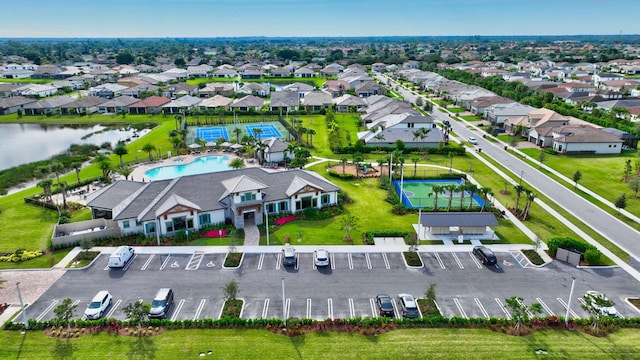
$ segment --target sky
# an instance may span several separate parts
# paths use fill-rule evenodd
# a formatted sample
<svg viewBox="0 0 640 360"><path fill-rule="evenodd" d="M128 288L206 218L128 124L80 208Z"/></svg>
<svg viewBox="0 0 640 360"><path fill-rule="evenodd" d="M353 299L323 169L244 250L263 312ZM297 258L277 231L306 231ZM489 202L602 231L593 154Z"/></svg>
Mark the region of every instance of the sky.
<svg viewBox="0 0 640 360"><path fill-rule="evenodd" d="M617 0L613 2L597 0L375 0L18 0L4 5L0 19L0 38L65 37L69 38L194 37L242 37L246 36L299 37L401 36L492 35L545 35L640 34L640 9L637 5L639 0Z"/></svg>

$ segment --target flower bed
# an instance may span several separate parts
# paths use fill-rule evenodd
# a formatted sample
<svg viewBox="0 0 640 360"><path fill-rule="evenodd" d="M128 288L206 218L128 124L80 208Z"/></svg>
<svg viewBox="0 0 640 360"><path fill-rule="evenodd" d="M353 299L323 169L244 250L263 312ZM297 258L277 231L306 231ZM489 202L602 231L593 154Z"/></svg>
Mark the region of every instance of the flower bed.
<svg viewBox="0 0 640 360"><path fill-rule="evenodd" d="M215 229L217 230L213 230L207 231L204 235L204 237L211 238L219 238L226 237L227 233L227 230L225 229Z"/></svg>
<svg viewBox="0 0 640 360"><path fill-rule="evenodd" d="M294 221L298 219L296 216L287 216L275 220L275 223L278 225L283 225L289 222Z"/></svg>

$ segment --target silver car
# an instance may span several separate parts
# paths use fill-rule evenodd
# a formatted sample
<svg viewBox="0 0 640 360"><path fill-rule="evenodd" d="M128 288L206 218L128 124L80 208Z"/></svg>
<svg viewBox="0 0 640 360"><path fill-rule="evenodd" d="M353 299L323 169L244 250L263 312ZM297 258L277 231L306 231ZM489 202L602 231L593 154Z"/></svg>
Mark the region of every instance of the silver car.
<svg viewBox="0 0 640 360"><path fill-rule="evenodd" d="M315 251L315 256L314 254L315 260L315 265L318 267L322 267L329 266L330 262L329 261L329 254L327 250L321 249L319 249Z"/></svg>
<svg viewBox="0 0 640 360"><path fill-rule="evenodd" d="M104 290L97 293L92 300L88 305L84 313L83 319L88 319L92 320L101 318L105 313L107 308L111 305L112 301L112 295L107 291Z"/></svg>

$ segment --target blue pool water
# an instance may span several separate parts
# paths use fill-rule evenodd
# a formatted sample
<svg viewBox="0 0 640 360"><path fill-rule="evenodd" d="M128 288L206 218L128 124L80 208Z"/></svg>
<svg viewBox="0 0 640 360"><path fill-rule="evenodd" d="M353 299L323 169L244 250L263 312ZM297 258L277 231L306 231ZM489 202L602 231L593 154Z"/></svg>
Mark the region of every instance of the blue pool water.
<svg viewBox="0 0 640 360"><path fill-rule="evenodd" d="M171 179L184 176L223 171L233 169L228 165L229 159L227 156L204 156L196 159L192 162L187 164L164 166L151 169L145 172L144 177L150 180L160 180Z"/></svg>

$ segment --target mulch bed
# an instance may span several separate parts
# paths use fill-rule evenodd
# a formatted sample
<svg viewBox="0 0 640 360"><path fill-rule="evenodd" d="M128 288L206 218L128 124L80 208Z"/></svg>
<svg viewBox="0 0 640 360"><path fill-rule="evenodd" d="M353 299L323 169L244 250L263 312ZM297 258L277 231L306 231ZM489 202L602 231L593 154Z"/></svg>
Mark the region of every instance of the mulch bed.
<svg viewBox="0 0 640 360"><path fill-rule="evenodd" d="M204 235L204 237L211 238L219 238L226 237L227 233L227 230L225 229L220 229L218 230L213 230L207 231Z"/></svg>

